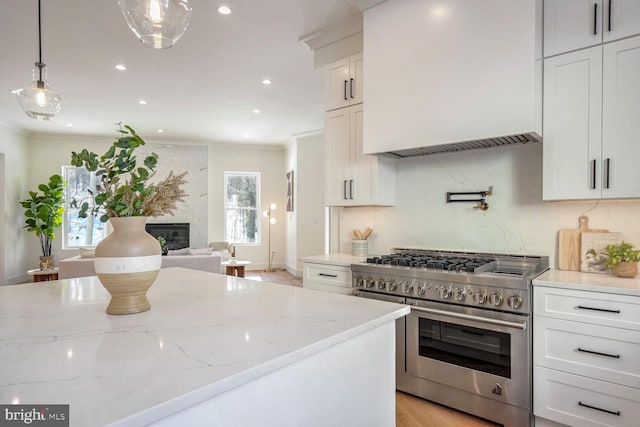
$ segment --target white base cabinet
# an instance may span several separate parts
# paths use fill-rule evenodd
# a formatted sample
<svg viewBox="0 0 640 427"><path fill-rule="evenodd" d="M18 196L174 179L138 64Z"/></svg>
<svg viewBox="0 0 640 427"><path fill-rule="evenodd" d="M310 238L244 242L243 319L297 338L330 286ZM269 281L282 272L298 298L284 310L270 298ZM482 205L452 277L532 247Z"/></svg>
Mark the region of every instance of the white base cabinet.
<svg viewBox="0 0 640 427"><path fill-rule="evenodd" d="M352 293L352 278L351 267L342 265L320 264L305 262L303 264L303 286L304 288L349 295Z"/></svg>
<svg viewBox="0 0 640 427"><path fill-rule="evenodd" d="M618 427L637 426L640 418L640 365L637 360L640 355L640 297L539 286L534 286L533 354L534 412L537 426L567 425L572 426L614 426Z"/></svg>

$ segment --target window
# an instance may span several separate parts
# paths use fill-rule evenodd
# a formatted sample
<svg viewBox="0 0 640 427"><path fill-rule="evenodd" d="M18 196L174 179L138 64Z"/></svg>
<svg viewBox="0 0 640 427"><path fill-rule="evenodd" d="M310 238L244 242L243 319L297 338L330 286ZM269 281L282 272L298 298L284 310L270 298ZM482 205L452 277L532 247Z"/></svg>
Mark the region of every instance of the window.
<svg viewBox="0 0 640 427"><path fill-rule="evenodd" d="M258 214L260 183L260 173L254 172L224 172L225 210L225 240L233 243L237 245L256 245L260 244L260 219Z"/></svg>
<svg viewBox="0 0 640 427"><path fill-rule="evenodd" d="M93 205L93 198L91 192L95 194L96 178L95 174L88 171L84 168L80 168L71 166L63 166L62 174L67 184L65 191L65 210L63 218L63 249L72 249L82 247L94 247L106 236L106 224L101 222L99 218L101 214L94 217L89 211L86 218L79 218L78 213L83 202L87 202L91 208Z"/></svg>

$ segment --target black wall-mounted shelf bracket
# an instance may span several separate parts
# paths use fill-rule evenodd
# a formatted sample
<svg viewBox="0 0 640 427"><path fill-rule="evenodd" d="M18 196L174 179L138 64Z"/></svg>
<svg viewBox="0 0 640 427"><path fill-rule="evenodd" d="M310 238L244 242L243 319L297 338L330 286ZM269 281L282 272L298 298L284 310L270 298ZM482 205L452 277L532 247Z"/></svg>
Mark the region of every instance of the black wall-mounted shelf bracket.
<svg viewBox="0 0 640 427"><path fill-rule="evenodd" d="M485 199L488 196L492 195L493 187L494 186L490 186L488 190L484 191L474 192L446 192L446 203L466 202L479 203L479 204L473 207L485 211L489 209L489 205ZM476 196L479 198L468 198L472 196Z"/></svg>

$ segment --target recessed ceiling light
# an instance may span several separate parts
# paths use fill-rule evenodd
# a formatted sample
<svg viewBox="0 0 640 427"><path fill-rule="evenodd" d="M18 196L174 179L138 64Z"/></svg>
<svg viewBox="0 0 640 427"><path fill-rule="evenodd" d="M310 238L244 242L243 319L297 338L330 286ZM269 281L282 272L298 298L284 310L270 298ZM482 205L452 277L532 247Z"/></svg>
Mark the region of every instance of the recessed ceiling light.
<svg viewBox="0 0 640 427"><path fill-rule="evenodd" d="M261 110L257 108L255 108L252 112L255 114L260 114L261 112Z"/></svg>
<svg viewBox="0 0 640 427"><path fill-rule="evenodd" d="M162 129L158 129L158 133L164 133L164 130Z"/></svg>
<svg viewBox="0 0 640 427"><path fill-rule="evenodd" d="M249 133L244 133L244 138L249 138L250 137Z"/></svg>
<svg viewBox="0 0 640 427"><path fill-rule="evenodd" d="M265 85L271 85L272 83L273 82L269 79L264 79L263 81L262 79L262 84Z"/></svg>
<svg viewBox="0 0 640 427"><path fill-rule="evenodd" d="M73 124L71 123L67 123L66 126L69 127L73 127Z"/></svg>
<svg viewBox="0 0 640 427"><path fill-rule="evenodd" d="M143 100L139 100L138 103L142 105L146 105L147 103L147 101Z"/></svg>
<svg viewBox="0 0 640 427"><path fill-rule="evenodd" d="M122 64L118 64L114 67L118 70L123 71L127 70L126 66Z"/></svg>
<svg viewBox="0 0 640 427"><path fill-rule="evenodd" d="M220 14L227 15L231 13L231 9L227 6L221 6L217 9Z"/></svg>

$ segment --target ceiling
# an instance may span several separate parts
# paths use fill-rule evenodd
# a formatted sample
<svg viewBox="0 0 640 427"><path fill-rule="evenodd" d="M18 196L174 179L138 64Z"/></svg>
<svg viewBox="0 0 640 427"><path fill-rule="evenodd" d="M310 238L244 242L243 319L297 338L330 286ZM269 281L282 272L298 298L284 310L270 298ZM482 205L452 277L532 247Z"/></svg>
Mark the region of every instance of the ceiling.
<svg viewBox="0 0 640 427"><path fill-rule="evenodd" d="M42 61L47 64L49 87L63 96L62 110L50 123L31 119L23 112L10 90L27 86L31 80L31 68L38 58L37 25L37 0L3 0L0 9L0 123L10 128L30 132L115 136L115 123L120 121L133 127L145 138L191 141L208 141L263 144L282 144L293 136L323 128L323 73L313 68L313 52L298 40L302 36L359 13L358 8L343 0L191 0L193 11L190 27L176 45L168 49L156 50L143 45L129 29L121 13L117 0L42 0ZM216 9L223 4L233 9L230 15L220 15ZM119 71L114 68L116 64L125 64L127 71ZM274 82L267 87L260 82L267 77ZM147 100L147 105L139 105L138 100Z"/></svg>

